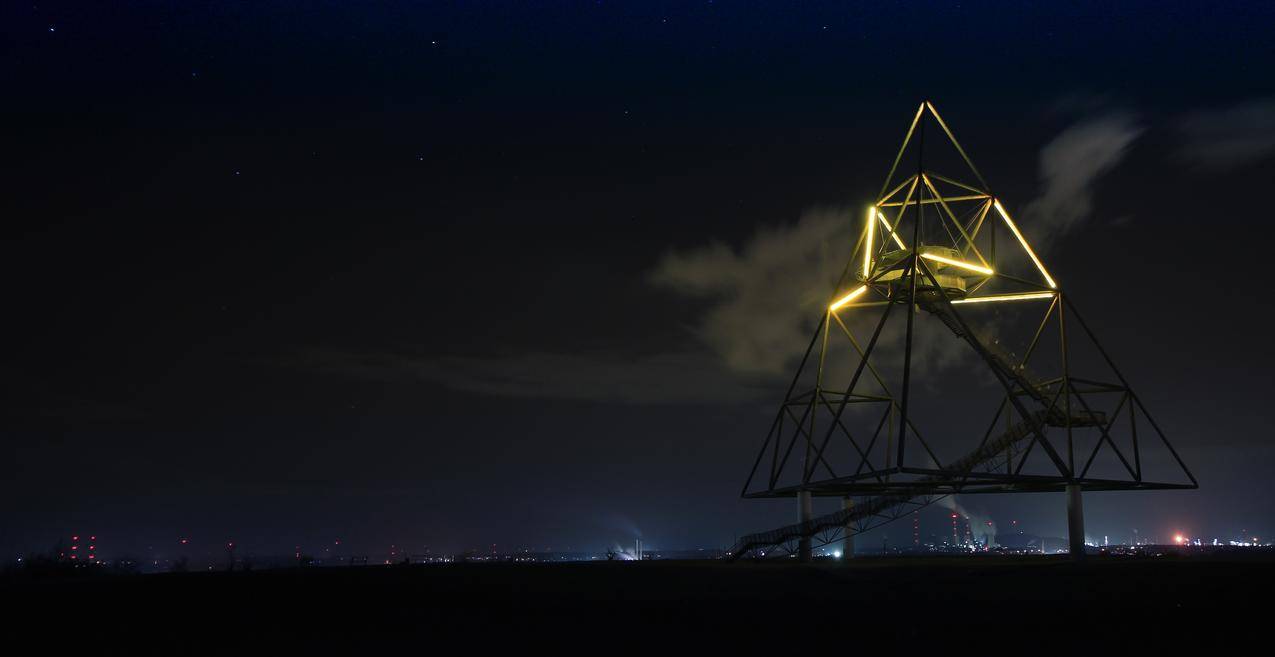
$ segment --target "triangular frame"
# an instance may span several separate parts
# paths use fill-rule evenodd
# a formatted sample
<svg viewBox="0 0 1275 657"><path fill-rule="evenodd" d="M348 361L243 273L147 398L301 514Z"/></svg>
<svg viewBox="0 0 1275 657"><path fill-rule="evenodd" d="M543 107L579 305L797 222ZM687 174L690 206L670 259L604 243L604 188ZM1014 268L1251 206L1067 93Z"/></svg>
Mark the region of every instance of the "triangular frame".
<svg viewBox="0 0 1275 657"><path fill-rule="evenodd" d="M857 243L740 493L746 498L811 496L845 498L850 509L754 537L762 545L780 545L795 538L830 535L834 541L896 518L950 494L1059 491L1071 486L1086 490L1194 489L1198 482L1047 268L930 101L919 105L876 202L867 209ZM909 415L914 321L920 311L938 319L973 350L1004 390L1003 400L977 448L960 459L942 465ZM1020 358L977 336L961 309L968 304L1041 304L1044 313L1025 353ZM871 360L892 313L906 318L901 390L894 395ZM964 181L925 169L924 138L929 122L937 124L976 182ZM1078 329L1107 365L1114 380L1083 379L1068 370L1068 330ZM1153 481L1143 477L1143 451L1149 435L1171 455L1186 481ZM824 387L824 361L842 336L859 361L847 387ZM1047 329L1058 333L1062 375L1046 380L1033 378L1027 367ZM881 406L874 432L856 439L841 418L854 403ZM829 445L845 438L860 458L854 472L838 472L824 457ZM847 313L881 312L868 339L857 337L844 318ZM1094 463L1107 454L1119 462L1121 476L1093 476ZM898 175L903 156L915 139L918 147L917 171L906 177ZM1133 442L1122 451L1112 436L1116 422L1129 422ZM1074 434L1081 429L1097 430L1093 450L1077 452ZM1034 454L1044 454L1053 472L1030 475L1023 469ZM1003 273L1000 263L1014 259L1031 265L1028 274ZM1113 411L1095 410L1095 394L1118 398ZM908 464L909 449L930 461L929 468ZM813 388L798 387L809 366L815 368ZM923 227L941 226L938 239L924 238ZM800 479L784 483L790 468L799 468ZM876 393L862 390L861 383L876 385ZM805 453L793 458L798 445Z"/></svg>

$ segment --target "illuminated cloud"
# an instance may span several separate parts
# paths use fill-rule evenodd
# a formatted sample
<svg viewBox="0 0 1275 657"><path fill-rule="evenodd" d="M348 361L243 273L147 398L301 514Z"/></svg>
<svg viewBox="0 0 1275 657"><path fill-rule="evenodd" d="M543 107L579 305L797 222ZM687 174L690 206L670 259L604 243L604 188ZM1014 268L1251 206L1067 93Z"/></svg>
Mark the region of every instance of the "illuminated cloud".
<svg viewBox="0 0 1275 657"><path fill-rule="evenodd" d="M859 221L849 211L837 208L820 208L807 212L794 224L761 228L739 249L716 242L699 248L667 253L649 275L652 282L675 293L704 300L705 307L695 330L704 345L716 353L731 371L767 375L787 375L793 360L801 356L841 273L852 253Z"/></svg>
<svg viewBox="0 0 1275 657"><path fill-rule="evenodd" d="M1177 153L1180 160L1207 169L1221 170L1249 165L1275 154L1275 98L1263 98L1223 108L1191 113L1180 119L1175 126L1183 140Z"/></svg>
<svg viewBox="0 0 1275 657"><path fill-rule="evenodd" d="M1023 229L1028 232L1033 243L1041 250L1047 250L1056 240L1074 229L1092 214L1094 187L1097 180L1121 162L1132 144L1145 131L1134 115L1124 112L1113 112L1084 120L1069 127L1048 143L1041 151L1039 164L1042 190L1039 196L1023 207Z"/></svg>
<svg viewBox="0 0 1275 657"><path fill-rule="evenodd" d="M796 222L762 226L738 246L716 241L699 247L666 252L646 276L653 286L700 303L691 325L698 344L642 354L615 352L562 353L538 352L511 355L427 356L399 353L321 353L311 360L321 369L372 379L405 378L435 383L456 390L496 396L645 404L769 402L792 376L850 258L861 226L861 212L835 206L807 210ZM1072 229L1091 213L1093 183L1119 163L1142 129L1130 114L1109 114L1072 125L1041 150L1042 195L1026 207L1027 225L1036 234L1055 238ZM966 363L974 355L967 349L952 349L950 332L938 323L918 322L912 364L918 374L932 374ZM879 340L875 362L902 362L903 323L890 322ZM838 381L845 373L830 364L825 381ZM853 326L869 316L850 313L843 318Z"/></svg>
<svg viewBox="0 0 1275 657"><path fill-rule="evenodd" d="M705 301L695 332L705 347L716 354L729 371L742 375L759 375L782 381L791 377L829 303L838 279L852 255L861 223L856 212L839 208L820 208L806 212L796 223L760 229L738 250L719 243L667 254L650 274L652 282L671 291ZM963 359L964 351L948 349L946 327L920 322L914 355L917 371L930 372L955 365ZM889 360L901 356L903 343L902 323L892 321L880 341L875 359ZM844 320L855 325L863 316L848 314ZM824 372L834 382L842 372Z"/></svg>

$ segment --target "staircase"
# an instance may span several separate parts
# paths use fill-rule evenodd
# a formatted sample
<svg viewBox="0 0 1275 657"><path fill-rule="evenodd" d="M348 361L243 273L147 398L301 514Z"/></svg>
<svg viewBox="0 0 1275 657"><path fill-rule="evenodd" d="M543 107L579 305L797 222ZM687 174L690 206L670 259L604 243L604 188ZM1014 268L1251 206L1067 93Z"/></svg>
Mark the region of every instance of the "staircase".
<svg viewBox="0 0 1275 657"><path fill-rule="evenodd" d="M999 372L1044 408L1049 409L1047 419L1050 426L1068 426L1068 418L1065 409L1054 405L1054 398L1047 384L1033 374L1023 365L1016 364L1017 359L996 342L985 343L964 329L961 322L953 315L949 304L934 302L922 302L919 307L935 316L957 336L971 345L990 367ZM1072 409L1070 427L1097 426L1104 423L1104 414Z"/></svg>
<svg viewBox="0 0 1275 657"><path fill-rule="evenodd" d="M957 336L967 342L995 369L1016 383L1027 393L1047 406L1049 402L1042 390L1043 386L1038 378L1032 375L1025 367L1014 364L1017 359L996 342L985 343L964 329L960 321L950 313L947 305L935 302L922 302L919 307L935 316Z"/></svg>
<svg viewBox="0 0 1275 657"><path fill-rule="evenodd" d="M743 536L728 552L727 560L732 561L757 548L769 545L778 545L805 537L813 536L822 532L843 529L849 531L848 525L876 516L885 515L891 510L906 504L912 504L919 508L937 501L947 495L932 496L893 494L867 498L850 509L846 509L768 531ZM1007 453L1008 448L1030 436L1046 418L1045 411L1035 411L1029 420L1016 423L996 438L989 440L981 447L948 465L944 470L951 472L968 472L979 466L993 463L999 455ZM919 479L916 483L937 482L947 477L932 476ZM915 501L920 497L929 498L919 502Z"/></svg>

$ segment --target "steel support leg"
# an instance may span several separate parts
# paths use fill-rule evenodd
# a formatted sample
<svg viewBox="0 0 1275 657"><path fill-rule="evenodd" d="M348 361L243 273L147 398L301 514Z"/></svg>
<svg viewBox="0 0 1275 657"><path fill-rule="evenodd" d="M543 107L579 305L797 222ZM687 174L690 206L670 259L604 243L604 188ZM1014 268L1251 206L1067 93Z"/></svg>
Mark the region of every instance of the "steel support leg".
<svg viewBox="0 0 1275 657"><path fill-rule="evenodd" d="M1081 487L1077 484L1070 484L1066 486L1068 520L1069 550L1073 560L1081 560L1085 554L1084 533L1084 524Z"/></svg>
<svg viewBox="0 0 1275 657"><path fill-rule="evenodd" d="M798 493L799 515L799 521L803 523L808 522L813 518L813 506L811 492L802 490ZM803 535L799 541L798 559L802 563L809 563L812 559L812 544L811 537L807 535Z"/></svg>

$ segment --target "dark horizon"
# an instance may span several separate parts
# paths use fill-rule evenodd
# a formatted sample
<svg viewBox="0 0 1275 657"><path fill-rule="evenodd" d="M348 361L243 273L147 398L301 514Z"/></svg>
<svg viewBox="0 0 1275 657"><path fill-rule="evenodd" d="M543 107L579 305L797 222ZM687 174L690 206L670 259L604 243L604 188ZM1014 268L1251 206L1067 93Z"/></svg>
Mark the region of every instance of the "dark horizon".
<svg viewBox="0 0 1275 657"><path fill-rule="evenodd" d="M1275 242L1262 197L1275 160L1274 10L1261 3L1134 3L1102 8L944 8L816 3L795 9L764 3L571 3L535 10L517 5L282 3L190 7L160 2L22 4L0 11L8 159L4 272L9 284L3 432L11 454L2 480L0 552L13 556L46 549L72 532L101 534L106 551L138 555L181 538L273 555L338 539L365 554L395 543L455 552L492 546L595 550L642 541L661 548L726 547L739 535L794 521L792 503L739 500L739 489L832 283L822 265L849 259L860 208L874 199L918 101L933 100L999 196L1005 199L1201 482L1199 491L1087 493L1085 512L1091 537L1270 535L1275 457L1260 409L1271 389L1263 245ZM969 513L1052 537L1067 535L1062 495L961 496ZM860 538L865 546L912 536L901 523ZM959 362L935 365L935 391L960 379Z"/></svg>

